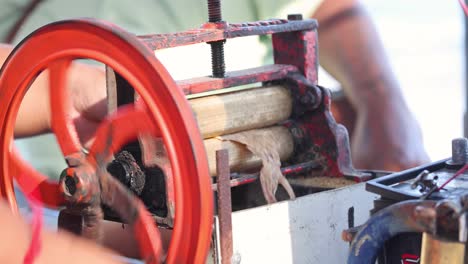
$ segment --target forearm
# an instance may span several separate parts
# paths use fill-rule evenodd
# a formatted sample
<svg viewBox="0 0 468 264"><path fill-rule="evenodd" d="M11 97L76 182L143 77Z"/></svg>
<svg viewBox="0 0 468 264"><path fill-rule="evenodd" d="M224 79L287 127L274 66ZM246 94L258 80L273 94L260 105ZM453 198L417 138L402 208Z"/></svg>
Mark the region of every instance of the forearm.
<svg viewBox="0 0 468 264"><path fill-rule="evenodd" d="M430 160L425 151L420 128L404 99L402 92L389 65L382 43L370 18L356 0L325 0L313 16L318 19L319 23L320 63L327 71L340 82L349 100L357 112L357 119L354 124L353 136L351 145L354 166L361 169L373 169L397 171L426 163Z"/></svg>
<svg viewBox="0 0 468 264"><path fill-rule="evenodd" d="M50 115L48 89L48 79L46 74L41 74L34 82L34 83L28 91L23 100L17 116L15 127L15 137L23 137L46 132L48 129L48 118ZM13 49L13 46L4 44L0 44L0 65L3 65L8 56ZM3 87L3 89L13 89L16 87Z"/></svg>
<svg viewBox="0 0 468 264"><path fill-rule="evenodd" d="M69 92L69 96L72 106L69 113L71 117L76 118L82 117L81 121L86 120L86 124L97 122L103 118L106 113L106 109L104 100L106 96L105 83L105 75L102 67L97 67L79 63L73 63L68 71L66 88ZM32 84L23 99L18 113L15 128L15 137L24 137L36 135L49 132L51 128L51 121L48 71L46 70L40 74ZM9 45L0 44L0 65L2 65L13 48ZM8 87L8 89L13 89L16 87Z"/></svg>
<svg viewBox="0 0 468 264"><path fill-rule="evenodd" d="M355 108L360 112L366 111L375 107L396 104L402 107L406 108L401 91L390 67L381 42L374 26L369 16L356 0L340 0L339 4L333 0L326 0L313 16L319 20L320 64L342 84L348 97Z"/></svg>
<svg viewBox="0 0 468 264"><path fill-rule="evenodd" d="M54 234L47 230L42 230L40 237L41 249L34 263L46 263L50 264L55 263L122 263L117 260L115 253L109 250L78 237L61 232ZM0 229L2 233L2 239L0 239L0 263L22 263L28 247L31 242L31 227L20 218L11 214L11 210L0 200L0 215L2 222Z"/></svg>
<svg viewBox="0 0 468 264"><path fill-rule="evenodd" d="M48 73L43 71L36 79L29 89L22 101L18 113L15 126L15 138L27 137L45 133L50 131L50 112L48 80Z"/></svg>

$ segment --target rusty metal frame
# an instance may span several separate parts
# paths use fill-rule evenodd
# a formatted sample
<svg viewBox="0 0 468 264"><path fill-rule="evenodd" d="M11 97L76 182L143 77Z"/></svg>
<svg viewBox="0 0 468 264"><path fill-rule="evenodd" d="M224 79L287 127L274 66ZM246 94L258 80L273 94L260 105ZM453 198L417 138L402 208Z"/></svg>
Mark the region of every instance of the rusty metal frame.
<svg viewBox="0 0 468 264"><path fill-rule="evenodd" d="M333 177L347 177L358 182L370 179L372 175L368 173L358 171L353 168L350 155L348 134L344 127L336 123L330 112L330 95L329 91L317 85L318 58L317 31L317 22L313 20L304 20L299 16L289 16L290 20L280 19L234 24L224 22L206 23L201 28L178 33L162 34L139 36L138 38L152 50L169 48L206 42L210 43L239 37L271 34L274 51L275 64L256 68L226 73L224 77L201 77L178 81L177 86L186 95L192 95L247 84L272 82L285 85L292 91L294 102L294 114L289 121L284 123L290 130L294 138L296 148L296 152L290 164L282 169L283 173L289 175L312 172ZM112 101L133 102L135 95L127 93L125 84L122 88L117 84L116 90L109 94ZM255 173L245 175L231 174L231 180L227 184L232 187L253 182L259 177ZM165 176L167 188L171 188L170 174ZM168 208L175 203L169 194L167 200ZM217 183L212 185L213 190L222 187ZM171 213L163 222L170 223Z"/></svg>
<svg viewBox="0 0 468 264"><path fill-rule="evenodd" d="M344 127L336 123L330 111L330 94L328 90L317 86L318 54L317 21L311 19L303 20L301 15L291 15L286 19L280 19L232 24L225 22L206 23L199 28L177 33L162 34L139 36L141 40L153 50L169 48L206 42L224 41L233 38L257 35L272 35L272 41L275 64L249 69L226 73L221 79L208 76L178 81L177 85L187 95L191 95L226 88L248 84L273 82L282 84L291 89L294 100L294 114L291 118L294 122L300 120L301 133L297 133L297 126L291 126L291 122L285 122L294 136L296 147L305 144L310 148L302 148L302 153L295 153L295 163L305 163L309 161L311 156L322 161L322 169L318 173L329 176L340 177L345 176L358 182L365 181L372 178L371 174L355 170L351 161L348 133ZM249 183L254 179L255 175L249 175L239 182ZM319 149L319 154L311 153Z"/></svg>
<svg viewBox="0 0 468 264"><path fill-rule="evenodd" d="M224 22L210 23L206 23L199 28L177 33L159 34L146 35L138 36L139 39L149 47L154 50L162 49L195 44L199 43L220 41L233 38L257 35L266 35L279 33L296 31L315 30L317 27L317 20L290 21L286 19L271 19L268 20L240 23L228 23Z"/></svg>
<svg viewBox="0 0 468 264"><path fill-rule="evenodd" d="M217 204L220 234L220 242L221 264L230 264L233 253L232 221L231 189L230 184L229 154L226 149L216 151L217 179L218 179L217 184Z"/></svg>

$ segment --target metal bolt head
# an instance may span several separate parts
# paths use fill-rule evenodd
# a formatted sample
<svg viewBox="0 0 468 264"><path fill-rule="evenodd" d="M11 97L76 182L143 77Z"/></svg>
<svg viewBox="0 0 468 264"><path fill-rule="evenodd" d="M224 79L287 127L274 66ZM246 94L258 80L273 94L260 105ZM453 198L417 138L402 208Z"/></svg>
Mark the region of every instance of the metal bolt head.
<svg viewBox="0 0 468 264"><path fill-rule="evenodd" d="M287 17L288 20L294 21L298 21L303 20L303 18L302 14L289 14Z"/></svg>
<svg viewBox="0 0 468 264"><path fill-rule="evenodd" d="M60 176L60 189L65 198L69 201L73 201L75 200L75 196L77 189L77 187L79 180L74 169L68 168L64 170L63 170Z"/></svg>
<svg viewBox="0 0 468 264"><path fill-rule="evenodd" d="M457 138L452 140L452 158L451 163L455 165L461 165L465 164L468 160L468 139L464 138Z"/></svg>

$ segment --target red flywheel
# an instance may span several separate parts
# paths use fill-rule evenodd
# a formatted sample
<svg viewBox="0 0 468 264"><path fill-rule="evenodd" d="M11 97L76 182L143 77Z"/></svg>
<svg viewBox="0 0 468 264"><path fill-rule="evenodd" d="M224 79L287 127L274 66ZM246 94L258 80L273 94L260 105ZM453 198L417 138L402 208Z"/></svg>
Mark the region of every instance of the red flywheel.
<svg viewBox="0 0 468 264"><path fill-rule="evenodd" d="M124 220L133 225L143 258L150 263L204 263L210 246L213 212L213 201L207 159L200 133L191 109L184 95L150 49L143 44L133 35L110 24L97 21L80 19L59 22L48 25L36 31L16 47L3 66L0 77L0 196L7 200L12 210L17 213L17 207L13 184L14 179L26 194L33 195L39 194L41 200L46 206L56 208L62 206L67 202L86 203L97 200L115 209L117 204L125 209L116 210ZM157 136L163 139L172 168L175 199L174 229L166 258L162 256L161 240L155 223L141 201L127 192L105 169L113 154L129 141L134 140L141 134ZM74 59L92 59L110 66L133 86L146 107L125 106L108 117L99 125L94 142L88 152L84 152L68 110L70 99L65 88L65 73ZM67 170L67 176L74 180L78 189L71 192L65 187L64 182L53 182L23 161L14 148L13 142L15 121L20 104L32 81L45 69L49 69L51 118L52 128L65 158L74 160Z"/></svg>

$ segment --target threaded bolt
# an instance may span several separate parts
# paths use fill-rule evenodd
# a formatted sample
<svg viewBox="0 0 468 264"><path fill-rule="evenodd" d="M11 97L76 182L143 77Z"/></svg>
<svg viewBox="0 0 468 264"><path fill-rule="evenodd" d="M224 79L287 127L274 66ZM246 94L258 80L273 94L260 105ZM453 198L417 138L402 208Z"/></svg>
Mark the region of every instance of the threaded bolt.
<svg viewBox="0 0 468 264"><path fill-rule="evenodd" d="M211 47L212 70L212 73L213 77L217 77L221 78L224 77L225 73L224 49L224 43L222 42L213 42L215 43L210 43Z"/></svg>
<svg viewBox="0 0 468 264"><path fill-rule="evenodd" d="M303 18L302 14L288 14L287 19L291 21L298 21L303 20Z"/></svg>
<svg viewBox="0 0 468 264"><path fill-rule="evenodd" d="M213 42L210 42L211 50L212 72L213 77L220 78L225 77L225 71L224 48L224 41L217 41ZM209 22L213 23L222 22L221 5L221 0L208 0L208 12Z"/></svg>
<svg viewBox="0 0 468 264"><path fill-rule="evenodd" d="M208 0L208 10L209 22L218 22L222 21L221 7L221 3L220 0Z"/></svg>

